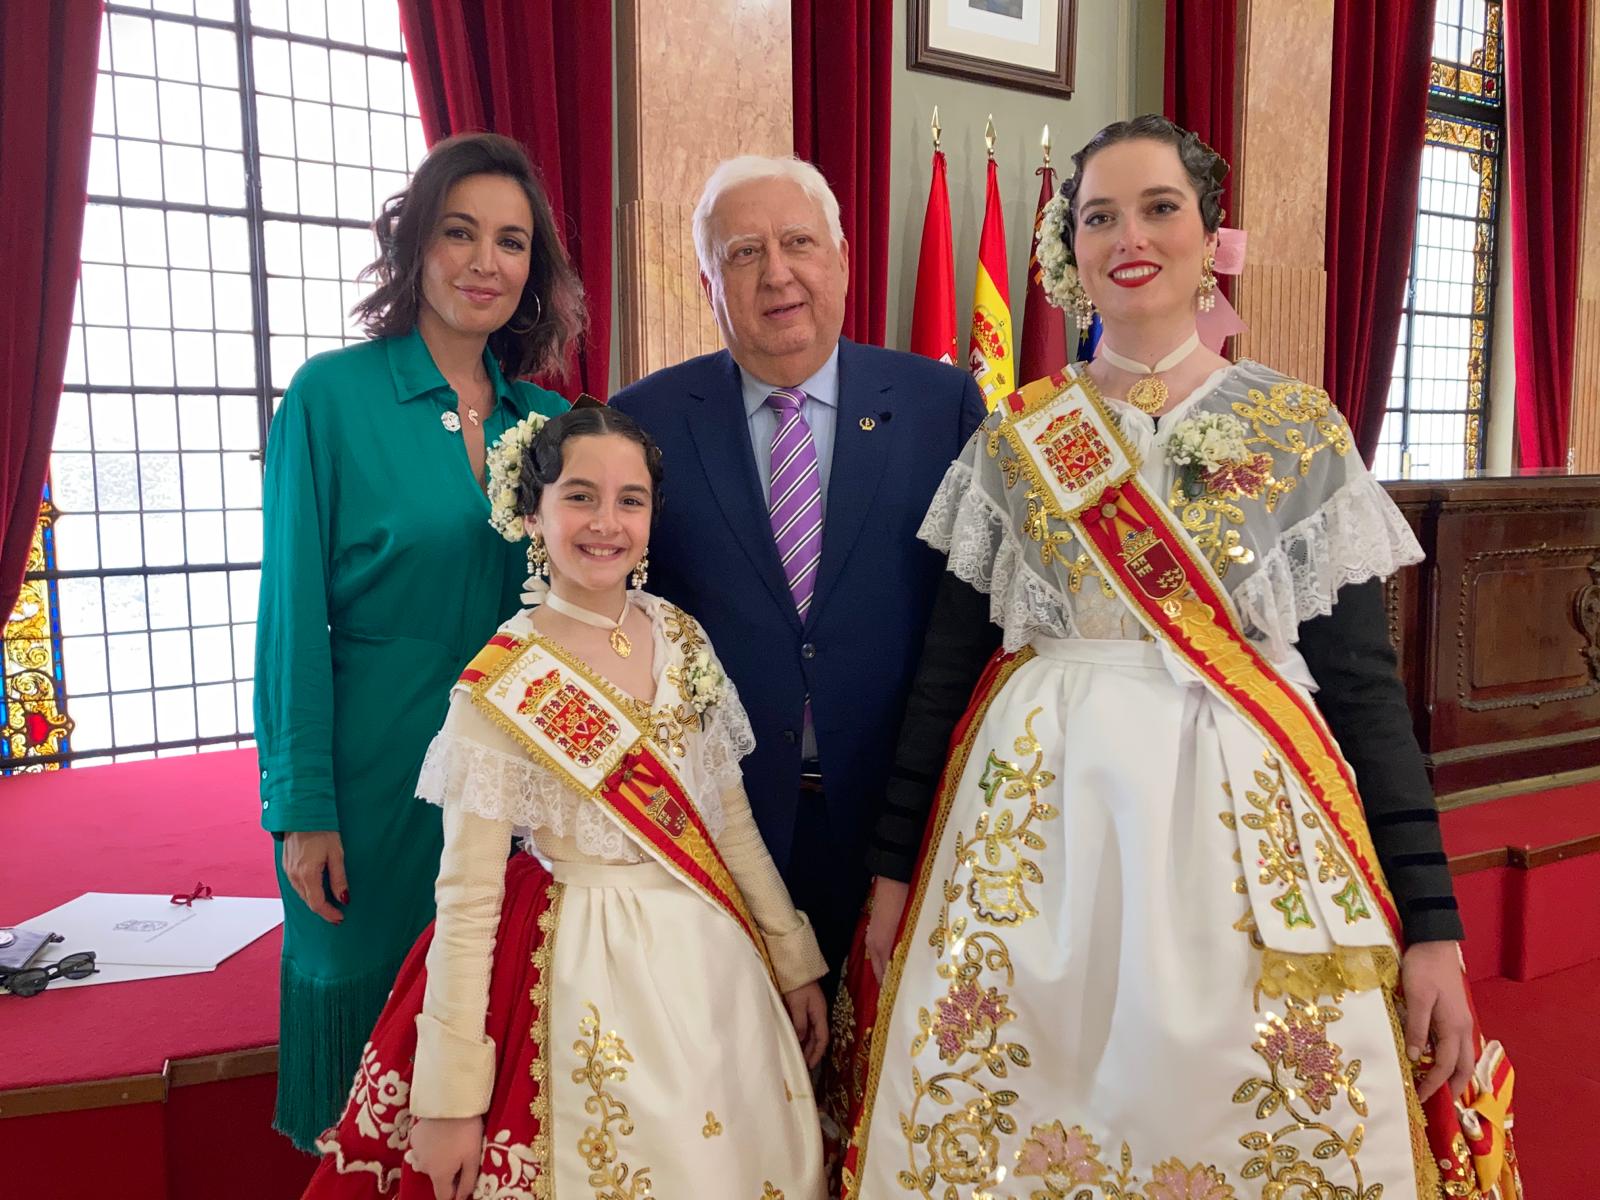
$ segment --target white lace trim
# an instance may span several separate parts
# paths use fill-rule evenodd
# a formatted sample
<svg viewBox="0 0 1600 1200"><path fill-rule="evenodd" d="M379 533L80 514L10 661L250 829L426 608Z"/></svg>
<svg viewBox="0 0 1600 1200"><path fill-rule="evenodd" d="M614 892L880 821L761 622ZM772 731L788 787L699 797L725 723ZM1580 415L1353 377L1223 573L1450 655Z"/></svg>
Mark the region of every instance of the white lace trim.
<svg viewBox="0 0 1600 1200"><path fill-rule="evenodd" d="M637 857L632 841L596 803L565 786L560 780L521 755L509 754L450 731L442 731L431 741L420 773L416 796L435 804L452 806L486 819L507 821L521 831L545 831L557 838L571 838L581 853L614 861ZM726 822L720 796L714 789L704 789L694 799L713 839L721 834Z"/></svg>
<svg viewBox="0 0 1600 1200"><path fill-rule="evenodd" d="M715 820L714 833L719 833L724 825L720 792L742 783L741 760L755 749L756 741L748 715L731 680L724 695L703 717L704 733L698 738L703 769L714 788L706 789L706 794L696 799L708 826Z"/></svg>
<svg viewBox="0 0 1600 1200"><path fill-rule="evenodd" d="M959 460L950 466L917 533L919 538L947 555L949 571L991 597L990 620L1004 631L1003 646L1009 653L1027 644L1037 634L1061 639L1071 635L1072 621L1065 597L1031 568L1021 543L1009 526L1009 515L975 485L971 468Z"/></svg>
<svg viewBox="0 0 1600 1200"><path fill-rule="evenodd" d="M1424 554L1408 524L1375 478L1363 470L1327 499L1313 514L1281 533L1256 570L1231 592L1244 623L1265 636L1273 658L1279 657L1297 641L1300 623L1332 612L1338 590L1346 585L1389 576L1400 568L1423 560Z"/></svg>

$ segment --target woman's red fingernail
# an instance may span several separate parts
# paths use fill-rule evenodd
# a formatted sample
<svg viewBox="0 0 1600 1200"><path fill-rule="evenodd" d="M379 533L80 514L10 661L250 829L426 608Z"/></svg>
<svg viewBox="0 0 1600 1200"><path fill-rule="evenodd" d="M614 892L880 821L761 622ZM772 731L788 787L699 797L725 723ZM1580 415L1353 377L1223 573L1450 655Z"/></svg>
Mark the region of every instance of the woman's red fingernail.
<svg viewBox="0 0 1600 1200"><path fill-rule="evenodd" d="M342 890L340 894L340 902L343 904L348 904L349 900L349 891L348 888Z"/></svg>

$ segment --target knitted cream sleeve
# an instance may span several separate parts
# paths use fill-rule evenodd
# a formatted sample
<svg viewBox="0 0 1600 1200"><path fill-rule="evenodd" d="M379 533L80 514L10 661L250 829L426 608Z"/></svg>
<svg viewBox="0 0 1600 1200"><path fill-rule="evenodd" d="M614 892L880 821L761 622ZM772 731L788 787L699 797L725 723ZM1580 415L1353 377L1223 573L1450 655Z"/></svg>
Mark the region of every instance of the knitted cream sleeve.
<svg viewBox="0 0 1600 1200"><path fill-rule="evenodd" d="M426 956L427 980L423 1008L416 1018L418 1041L410 1104L414 1116L426 1118L479 1116L488 1109L495 1073L495 1045L485 1032L492 954L503 901L506 866L512 831L511 822L486 819L448 804L443 811L444 844L435 891L437 907L435 934Z"/></svg>
<svg viewBox="0 0 1600 1200"><path fill-rule="evenodd" d="M784 993L825 976L828 968L807 917L795 909L787 889L758 831L742 784L721 793L726 825L716 844L763 935L773 964L779 988Z"/></svg>

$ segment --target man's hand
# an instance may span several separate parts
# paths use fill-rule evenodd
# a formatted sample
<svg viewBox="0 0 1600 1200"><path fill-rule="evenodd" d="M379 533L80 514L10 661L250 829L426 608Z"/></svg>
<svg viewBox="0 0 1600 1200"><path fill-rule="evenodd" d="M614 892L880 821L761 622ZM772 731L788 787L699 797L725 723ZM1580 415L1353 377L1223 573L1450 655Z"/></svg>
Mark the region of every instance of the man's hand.
<svg viewBox="0 0 1600 1200"><path fill-rule="evenodd" d="M865 948L876 978L881 982L893 949L900 919L909 895L909 884L878 875L873 881L871 911L865 936Z"/></svg>
<svg viewBox="0 0 1600 1200"><path fill-rule="evenodd" d="M1455 942L1426 942L1414 944L1406 952L1401 963L1401 984L1407 1009L1404 1031L1407 1055L1414 1063L1432 1038L1434 1062L1418 1087L1418 1099L1425 1101L1446 1081L1452 1096L1460 1097L1473 1073L1477 1056L1472 1035L1472 1022L1458 947Z"/></svg>

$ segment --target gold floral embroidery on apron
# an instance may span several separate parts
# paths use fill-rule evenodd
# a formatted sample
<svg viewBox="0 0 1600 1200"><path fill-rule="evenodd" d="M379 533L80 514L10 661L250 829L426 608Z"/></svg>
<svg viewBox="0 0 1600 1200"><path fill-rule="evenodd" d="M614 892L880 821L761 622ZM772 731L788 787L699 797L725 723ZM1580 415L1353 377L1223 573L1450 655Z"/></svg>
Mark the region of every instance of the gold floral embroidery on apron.
<svg viewBox="0 0 1600 1200"><path fill-rule="evenodd" d="M635 1060L621 1037L613 1031L603 1033L599 1012L593 1002L585 1002L588 1013L579 1023L580 1038L572 1045L583 1064L572 1072L572 1082L587 1085L591 1094L584 1099L584 1111L600 1119L598 1125L588 1125L578 1141L578 1152L591 1170L587 1181L595 1190L595 1200L642 1200L650 1194L649 1166L634 1170L621 1160L616 1138L631 1135L635 1129L626 1104L609 1092L607 1084L627 1080L627 1065Z"/></svg>
<svg viewBox="0 0 1600 1200"><path fill-rule="evenodd" d="M1017 1153L1016 1176L1041 1179L1045 1189L1032 1192L1034 1200L1229 1200L1236 1200L1237 1194L1222 1172L1207 1164L1187 1165L1174 1157L1153 1167L1144 1183L1134 1174L1131 1149L1124 1142L1117 1168L1107 1166L1092 1136L1081 1126L1067 1127L1059 1120L1047 1125L1035 1125Z"/></svg>
<svg viewBox="0 0 1600 1200"><path fill-rule="evenodd" d="M721 1135L724 1131L724 1126L716 1117L714 1111L708 1110L706 1114L706 1119L701 1131L703 1138L710 1139Z"/></svg>
<svg viewBox="0 0 1600 1200"><path fill-rule="evenodd" d="M1043 710L1036 707L1024 720L1024 734L1013 743L1018 756L1033 755L1033 762L1026 768L990 752L977 785L983 792L986 811L979 815L971 839L958 835L955 850L957 871L965 865L973 874L966 893L975 916L986 923L1014 925L1037 914L1027 894L1026 885L1043 883L1042 871L1024 851L1045 849L1046 842L1031 826L1058 817L1058 809L1039 799L1039 793L1056 779L1053 773L1043 768L1044 754L1033 732L1033 723ZM1028 799L1020 822L1011 808L1001 806L991 825L990 812L995 811L996 797L1008 800ZM951 884L947 884L944 914L948 912Z"/></svg>
<svg viewBox="0 0 1600 1200"><path fill-rule="evenodd" d="M991 750L978 784L986 803L970 838L957 836L955 871L943 884L939 921L929 940L939 958L938 976L949 981L945 995L918 1011L918 1030L908 1052L913 1059L932 1046L940 1066L925 1078L920 1070L911 1071L915 1097L910 1112L901 1114L901 1127L907 1140L908 1166L897 1175L901 1186L931 1200L939 1182L948 1186L994 1184L998 1179L1000 1136L1017 1132L1017 1121L1006 1110L1019 1099L1017 1091L990 1083L1008 1078L1011 1069L1031 1067L1031 1055L1025 1044L1001 1038L1005 1027L1016 1018L1006 991L1016 983L1009 947L999 934L982 928L971 932L966 915L952 917L951 908L965 897L974 915L985 924L1015 926L1038 914L1027 894L1027 885L1043 883L1043 873L1026 852L1045 849L1046 843L1033 826L1059 817L1059 810L1038 797L1056 777L1041 767L1045 756L1032 725L1043 709L1036 708L1025 717L1023 734L1013 743L1020 760L1032 755L1031 765L1007 761ZM964 867L972 872L972 882L965 889L954 879ZM935 1121L925 1107L947 1110ZM1025 801L1021 814L1005 801Z"/></svg>
<svg viewBox="0 0 1600 1200"><path fill-rule="evenodd" d="M1280 884L1283 889L1271 902L1272 907L1280 912L1287 929L1299 926L1316 927L1300 883L1310 880L1302 852L1286 778L1280 762L1269 752L1265 757L1265 770L1255 770L1254 780L1257 790L1245 789L1244 800L1254 811L1238 819L1232 811L1221 813L1223 824L1234 830L1238 823L1261 834L1257 844L1259 882L1264 885ZM1224 782L1223 789L1230 798L1234 797L1233 785Z"/></svg>

